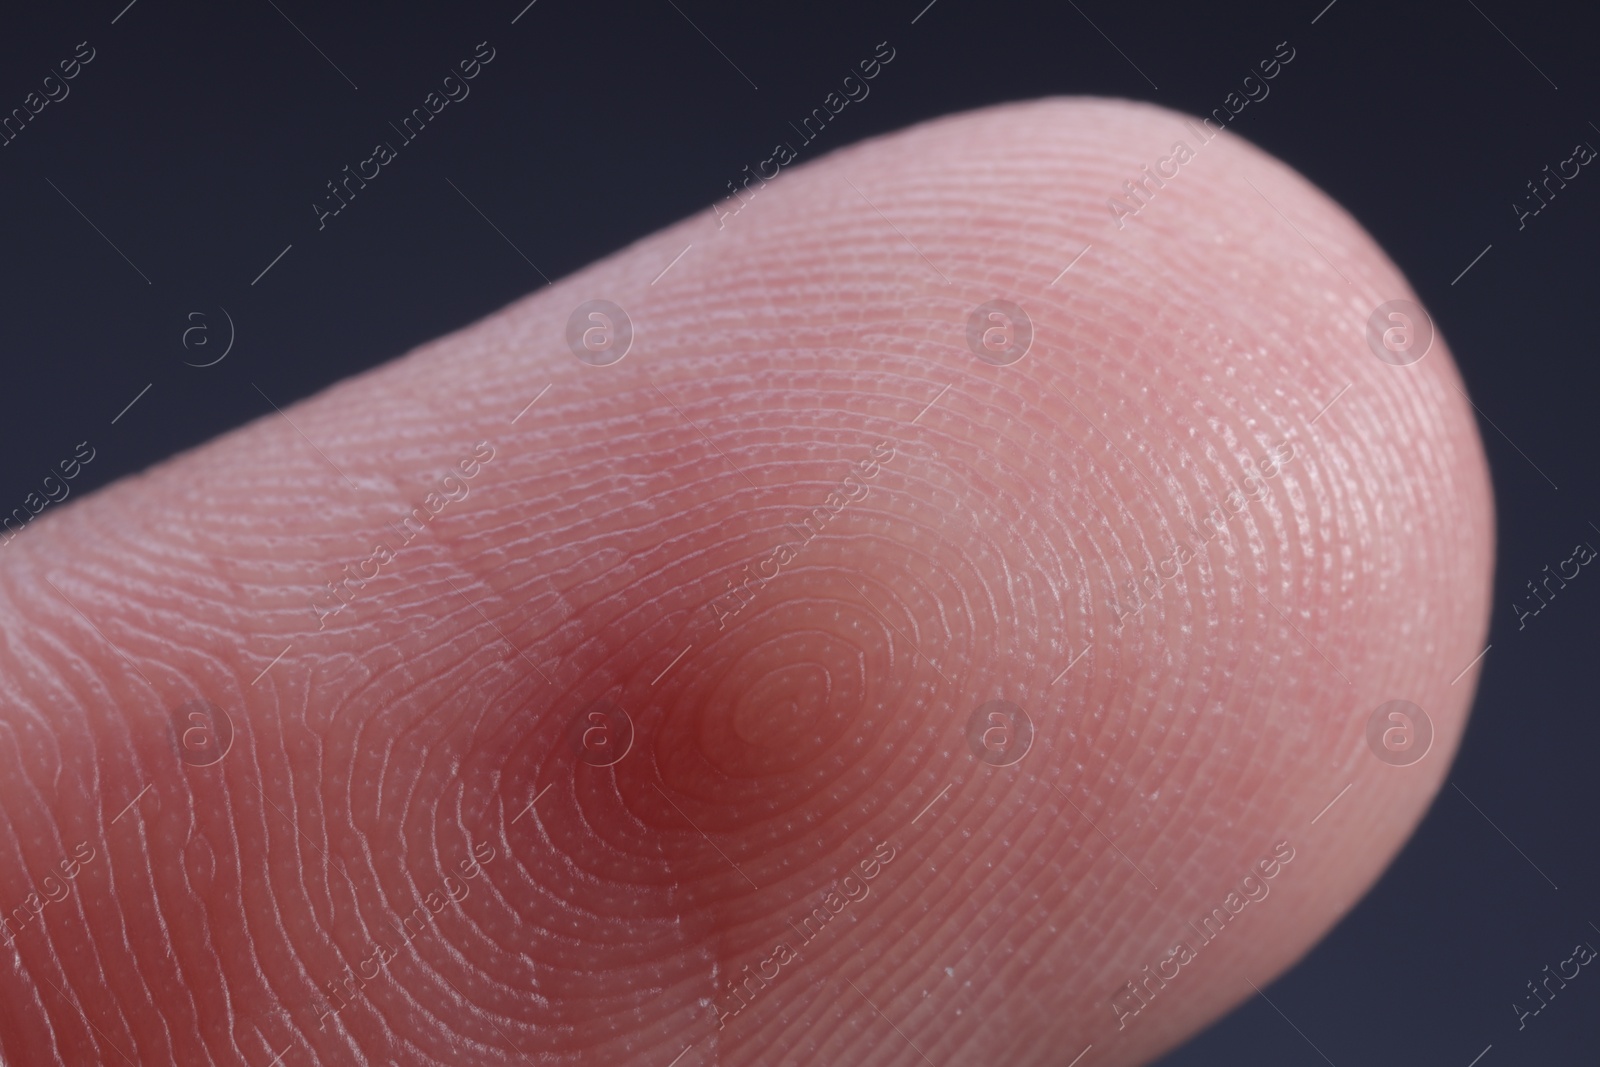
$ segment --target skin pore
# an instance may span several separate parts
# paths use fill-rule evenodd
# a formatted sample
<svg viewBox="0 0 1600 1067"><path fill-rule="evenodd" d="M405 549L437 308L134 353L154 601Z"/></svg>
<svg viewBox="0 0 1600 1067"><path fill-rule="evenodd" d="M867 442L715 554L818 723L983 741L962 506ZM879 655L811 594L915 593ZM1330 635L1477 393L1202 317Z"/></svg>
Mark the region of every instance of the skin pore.
<svg viewBox="0 0 1600 1067"><path fill-rule="evenodd" d="M1465 723L1486 624L1493 535L1489 477L1444 341L1408 367L1379 360L1363 340L1372 308L1412 294L1393 264L1349 216L1290 169L1224 131L1119 229L1105 208L1126 177L1186 136L1183 118L1149 105L1054 99L955 116L786 168L726 226L704 211L452 335L111 487L46 509L0 555L0 912L13 917L0 990L0 1051L8 1063L271 1063L384 1064L903 1064L1128 1065L1166 1051L1292 965L1378 877L1437 790ZM596 299L624 308L636 334L626 358L602 367L577 359L565 340L573 309ZM1403 698L1431 717L1432 751L1406 767L1376 757L1365 737L1372 709ZM1024 308L1033 330L1025 356L997 364L968 347L968 318L997 298ZM995 700L1015 714L969 735L969 717Z"/></svg>

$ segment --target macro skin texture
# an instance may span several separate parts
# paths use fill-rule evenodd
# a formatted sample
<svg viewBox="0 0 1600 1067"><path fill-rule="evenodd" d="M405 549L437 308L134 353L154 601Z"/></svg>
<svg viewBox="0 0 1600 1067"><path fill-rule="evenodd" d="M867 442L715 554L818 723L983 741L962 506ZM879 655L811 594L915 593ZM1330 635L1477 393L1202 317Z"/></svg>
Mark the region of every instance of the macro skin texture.
<svg viewBox="0 0 1600 1067"><path fill-rule="evenodd" d="M1441 782L1465 722L1486 627L1493 537L1488 477L1470 411L1443 339L1408 367L1381 362L1367 344L1368 316L1411 290L1360 226L1301 177L1229 133L1201 147L1180 115L1129 102L1049 99L940 119L786 171L747 201L704 212L408 356L44 517L0 555L0 890L10 962L0 978L0 1052L17 1063L290 1063L1047 1065L1138 1064L1175 1044L1289 967L1366 889L1404 841ZM621 362L590 366L568 349L568 316L597 298L625 308L635 337ZM1400 698L1424 708L1435 732L1427 757L1404 767L1377 757L1366 736L1373 709ZM973 309L999 298L1024 308L1034 333L1025 357L995 366L967 344ZM1178 140L1196 151L1130 218L1107 206ZM978 710L999 699L1025 711L1028 727Z"/></svg>

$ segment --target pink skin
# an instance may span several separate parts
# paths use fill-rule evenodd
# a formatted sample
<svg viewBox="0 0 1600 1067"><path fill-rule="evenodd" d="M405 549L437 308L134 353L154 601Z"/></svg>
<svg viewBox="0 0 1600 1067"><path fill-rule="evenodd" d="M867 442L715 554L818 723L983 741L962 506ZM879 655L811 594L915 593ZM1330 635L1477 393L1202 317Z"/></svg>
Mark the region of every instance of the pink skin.
<svg viewBox="0 0 1600 1067"><path fill-rule="evenodd" d="M1119 102L1053 100L954 116L787 170L733 218L703 212L445 339L104 491L50 510L0 554L0 898L15 955L0 977L0 1047L8 1063L211 1063L322 1063L667 1065L756 1064L1058 1064L1093 1044L1081 1067L1140 1063L1173 1046L1291 965L1373 883L1439 786L1462 730L1486 627L1493 534L1485 460L1444 341L1406 368L1379 362L1364 339L1372 308L1414 294L1352 219L1289 169L1229 134L1208 144L1118 229L1106 199L1193 133L1171 112ZM564 343L568 314L597 297L625 307L637 335L625 360L603 368L578 362ZM1425 708L1436 734L1426 759L1400 768L1375 759L1364 734L1371 710L1394 698ZM969 313L997 296L1025 306L1036 336L1020 362L993 367L966 348ZM968 750L968 716L996 698L1024 707L1037 732L1020 762L992 767ZM214 722L177 709L202 698L227 712L234 736L222 758ZM1135 613L1127 584L1149 565L1168 576ZM773 554L817 506L821 531L780 562ZM1208 540L1190 529L1227 499L1244 502ZM1230 898L1282 841L1294 858ZM1216 906L1231 918L1210 944L1194 928ZM81 841L95 854L67 879L61 864ZM726 596L749 563L764 569L743 597ZM392 525L421 505L410 542Z"/></svg>

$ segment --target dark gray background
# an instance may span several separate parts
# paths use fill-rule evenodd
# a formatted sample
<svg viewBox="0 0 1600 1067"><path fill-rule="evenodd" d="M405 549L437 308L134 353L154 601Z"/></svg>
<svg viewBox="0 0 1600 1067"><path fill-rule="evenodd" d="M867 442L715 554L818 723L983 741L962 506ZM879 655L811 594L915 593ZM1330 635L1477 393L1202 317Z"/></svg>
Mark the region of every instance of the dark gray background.
<svg viewBox="0 0 1600 1067"><path fill-rule="evenodd" d="M540 0L512 25L523 3L321 6L298 0L243 0L233 5L114 0L7 18L0 53L0 110L10 110L85 38L98 55L0 156L0 313L6 390L0 430L0 510L10 510L86 437L98 451L74 490L110 482L270 410L252 381L282 406L488 312L712 201L883 39L899 52L865 101L846 109L803 158L929 117L1006 100L1074 93L1135 97L1198 113L1209 110L1284 39L1298 56L1231 127L1301 170L1361 219L1408 275L1452 347L1482 413L1500 513L1497 601L1481 693L1458 766L1417 836L1373 893L1297 968L1254 1000L1170 1058L1168 1064L1429 1064L1490 1066L1595 1062L1600 976L1586 971L1519 1034L1512 1006L1529 980L1598 932L1593 664L1600 579L1582 575L1521 632L1511 605L1527 583L1600 534L1593 462L1594 257L1600 178L1588 168L1519 233L1512 203L1581 139L1599 147L1594 27L1578 6L1487 0L1395 5L1366 1L1183 5L939 0L913 23L925 3L715 4L707 0ZM321 233L309 203L483 39L498 50L462 104L454 104ZM238 325L237 347L219 366L192 369L219 351L181 346L190 311L204 312L220 344L224 306ZM294 247L254 286L250 282L289 244Z"/></svg>

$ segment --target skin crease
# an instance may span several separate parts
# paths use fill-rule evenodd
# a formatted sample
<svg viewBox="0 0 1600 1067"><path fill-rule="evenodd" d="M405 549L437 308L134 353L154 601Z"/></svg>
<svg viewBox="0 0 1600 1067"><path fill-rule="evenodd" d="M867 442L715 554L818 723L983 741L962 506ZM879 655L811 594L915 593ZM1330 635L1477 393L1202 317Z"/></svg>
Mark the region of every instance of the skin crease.
<svg viewBox="0 0 1600 1067"><path fill-rule="evenodd" d="M1379 362L1364 340L1373 307L1413 293L1368 235L1302 177L1229 133L1206 145L1120 230L1105 201L1192 133L1172 112L1113 100L1052 100L957 115L789 168L731 218L706 211L404 358L86 498L51 508L0 554L0 909L54 897L12 933L0 982L0 1048L8 1062L257 1063L466 1063L701 1064L1062 1064L1092 1043L1082 1067L1142 1063L1176 1044L1289 967L1359 898L1402 844L1441 783L1465 722L1486 627L1494 531L1482 448L1444 340L1406 368ZM606 368L580 363L564 343L568 314L591 298L621 304L636 331L628 357ZM1425 708L1436 734L1424 760L1401 768L1377 760L1364 739L1372 709L1394 698ZM1036 333L1024 359L993 367L966 347L968 315L996 297L1023 305ZM973 709L1001 698L1025 709L1036 735L1014 766L980 763L967 743ZM1194 929L1283 843L1291 855L1208 945ZM1170 977L1121 1028L1113 1000L1148 967ZM1181 565L1166 562L1225 498L1243 506ZM1127 585L1148 566L1173 576L1134 613ZM803 542L741 598L727 593L785 542ZM198 699L224 709L229 731L183 709ZM63 883L62 863L82 841L96 855ZM793 528L820 506L827 521L806 541ZM1185 964L1164 963L1183 939L1201 946ZM421 505L409 544L393 527Z"/></svg>

